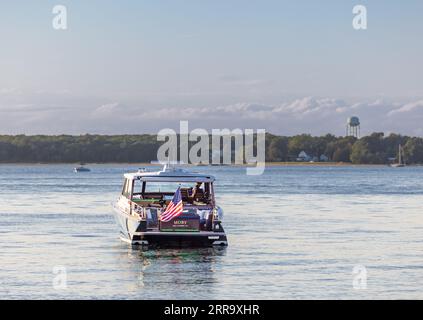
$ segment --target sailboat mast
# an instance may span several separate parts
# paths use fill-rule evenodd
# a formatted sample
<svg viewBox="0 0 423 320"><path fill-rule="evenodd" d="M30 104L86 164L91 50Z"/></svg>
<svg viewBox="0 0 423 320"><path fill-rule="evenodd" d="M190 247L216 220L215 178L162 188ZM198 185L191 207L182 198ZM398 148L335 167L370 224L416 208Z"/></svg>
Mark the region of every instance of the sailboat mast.
<svg viewBox="0 0 423 320"><path fill-rule="evenodd" d="M402 162L402 152L401 143L399 146L399 163L401 166Z"/></svg>

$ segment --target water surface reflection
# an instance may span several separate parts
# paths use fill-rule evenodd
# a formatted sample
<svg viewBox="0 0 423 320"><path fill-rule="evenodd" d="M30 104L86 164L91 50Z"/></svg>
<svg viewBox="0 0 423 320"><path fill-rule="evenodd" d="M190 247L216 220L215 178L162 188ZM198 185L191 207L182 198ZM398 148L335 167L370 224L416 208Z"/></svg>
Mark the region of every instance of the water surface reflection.
<svg viewBox="0 0 423 320"><path fill-rule="evenodd" d="M132 277L137 284L138 288L142 290L142 297L147 298L156 298L158 291L161 298L182 298L192 296L192 291L195 287L196 298L209 298L213 293L215 284L219 283L218 274L218 265L226 255L228 249L224 248L193 248L149 249L138 246L132 246L121 252L120 257L121 262L127 261L127 268L128 272L132 273ZM150 288L155 293L150 296L149 290Z"/></svg>

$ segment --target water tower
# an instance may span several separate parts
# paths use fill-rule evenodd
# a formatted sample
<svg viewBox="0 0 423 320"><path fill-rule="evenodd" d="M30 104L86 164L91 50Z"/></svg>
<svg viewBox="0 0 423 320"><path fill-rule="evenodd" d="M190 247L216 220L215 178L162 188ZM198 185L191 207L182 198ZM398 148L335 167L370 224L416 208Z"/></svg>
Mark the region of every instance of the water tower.
<svg viewBox="0 0 423 320"><path fill-rule="evenodd" d="M346 136L352 136L358 138L360 138L360 121L358 117L354 116L347 119Z"/></svg>

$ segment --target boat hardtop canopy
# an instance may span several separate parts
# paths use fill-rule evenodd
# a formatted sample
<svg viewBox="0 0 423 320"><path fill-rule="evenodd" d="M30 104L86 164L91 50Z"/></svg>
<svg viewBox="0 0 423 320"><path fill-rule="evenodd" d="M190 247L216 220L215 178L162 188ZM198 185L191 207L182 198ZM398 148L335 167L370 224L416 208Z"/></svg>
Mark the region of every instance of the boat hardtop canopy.
<svg viewBox="0 0 423 320"><path fill-rule="evenodd" d="M216 181L214 177L210 175L206 175L193 172L189 172L185 170L178 168L166 166L160 171L146 171L142 169L135 173L129 173L125 174L125 178L132 180L138 180L148 182L206 182L211 182Z"/></svg>

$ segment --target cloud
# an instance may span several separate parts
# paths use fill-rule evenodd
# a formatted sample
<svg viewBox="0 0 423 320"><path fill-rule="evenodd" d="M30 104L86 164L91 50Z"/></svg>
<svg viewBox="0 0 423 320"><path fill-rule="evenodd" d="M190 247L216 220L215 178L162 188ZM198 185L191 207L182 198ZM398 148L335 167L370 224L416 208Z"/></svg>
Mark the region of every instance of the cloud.
<svg viewBox="0 0 423 320"><path fill-rule="evenodd" d="M104 116L108 116L118 113L116 112L120 112L124 111L120 104L117 102L112 102L114 103L110 103L104 104L94 110L93 110L92 114L95 115Z"/></svg>
<svg viewBox="0 0 423 320"><path fill-rule="evenodd" d="M409 103L408 103L404 105L397 109L393 110L388 113L388 116L393 116L400 113L409 113L413 111L419 111L416 109L423 109L423 100L418 101Z"/></svg>
<svg viewBox="0 0 423 320"><path fill-rule="evenodd" d="M48 98L28 101L21 99L0 99L0 133L22 133L31 134L35 133L56 134L67 133L71 134L92 133L110 134L127 133L155 133L164 128L179 128L179 120L189 120L190 129L203 128L209 130L216 128L249 128L254 129L263 128L272 133L288 135L307 133L318 135L329 133L340 135L345 133L346 119L351 116L360 116L363 134L374 132L394 132L411 135L423 135L421 124L423 120L423 100L419 99L400 102L379 99L373 100L359 100L351 101L328 97L307 97L286 100L276 104L243 102L210 106L172 106L169 102L164 105L154 105L144 102L99 101L80 98L74 99L65 99L58 96L53 99L50 94Z"/></svg>
<svg viewBox="0 0 423 320"><path fill-rule="evenodd" d="M19 90L20 89L15 88L0 88L0 95L15 95L23 93Z"/></svg>

